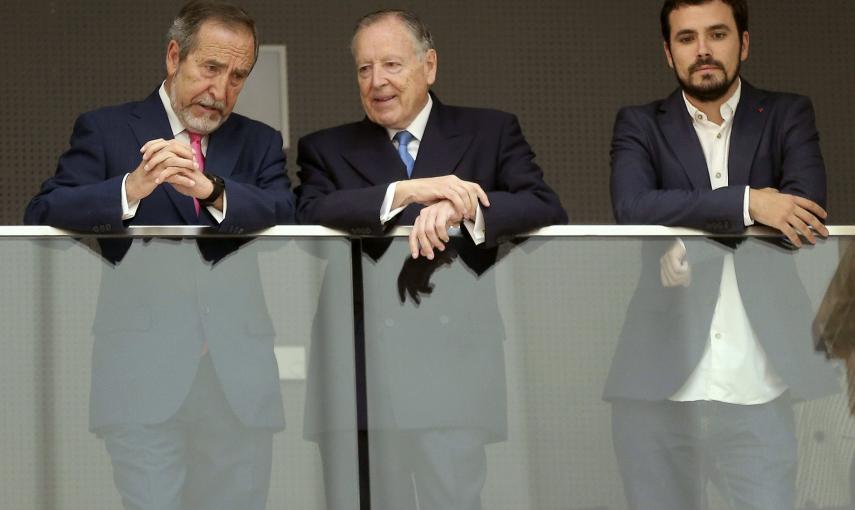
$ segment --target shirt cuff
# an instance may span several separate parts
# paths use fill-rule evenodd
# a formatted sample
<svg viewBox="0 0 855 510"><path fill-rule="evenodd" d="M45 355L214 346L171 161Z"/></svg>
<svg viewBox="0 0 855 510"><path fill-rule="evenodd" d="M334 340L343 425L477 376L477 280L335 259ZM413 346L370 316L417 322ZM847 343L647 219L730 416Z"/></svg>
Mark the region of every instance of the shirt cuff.
<svg viewBox="0 0 855 510"><path fill-rule="evenodd" d="M485 228L485 220L479 203L477 204L477 208L475 221L469 220L464 220L464 225L476 245L479 245L484 243L486 239Z"/></svg>
<svg viewBox="0 0 855 510"><path fill-rule="evenodd" d="M126 174L123 179L121 189L122 221L133 218L137 211L140 201L138 200L131 202L128 201L126 189L126 181L130 174Z"/></svg>
<svg viewBox="0 0 855 510"><path fill-rule="evenodd" d="M227 204L226 193L224 189L222 196L223 204L222 212L211 205L206 207L207 210L218 224L223 222L225 218L227 209Z"/></svg>
<svg viewBox="0 0 855 510"><path fill-rule="evenodd" d="M750 187L746 186L745 188L743 204L743 216L744 224L746 227L753 226L754 222L749 213L749 205Z"/></svg>
<svg viewBox="0 0 855 510"><path fill-rule="evenodd" d="M381 204L380 215L380 220L381 224L385 224L399 214L406 207L400 207L393 210L390 210L394 200L397 182L392 182L387 188L383 203Z"/></svg>

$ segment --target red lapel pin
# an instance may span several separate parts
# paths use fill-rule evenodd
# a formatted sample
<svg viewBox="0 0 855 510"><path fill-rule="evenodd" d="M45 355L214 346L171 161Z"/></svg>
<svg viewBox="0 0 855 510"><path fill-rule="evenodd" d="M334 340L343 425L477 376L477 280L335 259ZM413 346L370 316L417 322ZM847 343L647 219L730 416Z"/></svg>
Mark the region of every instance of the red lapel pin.
<svg viewBox="0 0 855 510"><path fill-rule="evenodd" d="M764 112L764 108L762 107L758 107L757 110L758 113L762 113Z"/></svg>

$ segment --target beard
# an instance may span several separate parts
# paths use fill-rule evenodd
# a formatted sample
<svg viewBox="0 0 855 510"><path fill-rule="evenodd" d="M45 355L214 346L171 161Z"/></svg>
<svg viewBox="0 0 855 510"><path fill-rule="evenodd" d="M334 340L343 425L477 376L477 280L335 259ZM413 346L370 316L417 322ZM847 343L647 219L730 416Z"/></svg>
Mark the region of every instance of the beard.
<svg viewBox="0 0 855 510"><path fill-rule="evenodd" d="M677 79L685 94L702 102L710 102L719 100L728 92L733 84L739 76L741 65L741 61L737 61L737 66L732 76L728 76L724 65L720 62L711 58L697 60L689 69L689 80L683 80L680 76L675 67L674 71ZM698 68L703 66L715 66L724 74L723 78L719 79L710 74L703 77L700 84L695 84L691 82L691 77Z"/></svg>
<svg viewBox="0 0 855 510"><path fill-rule="evenodd" d="M186 107L182 107L179 102L177 95L177 91L178 87L176 82L180 79L178 71L176 71L176 76L169 91L170 102L174 111L185 128L193 132L203 135L207 135L214 131L226 120L226 116L221 113L215 118L205 115L201 117L194 116L190 110L190 106L196 104L217 109L221 112L225 109L225 104L220 101L216 101L212 98L204 96L198 96L191 101L191 104Z"/></svg>

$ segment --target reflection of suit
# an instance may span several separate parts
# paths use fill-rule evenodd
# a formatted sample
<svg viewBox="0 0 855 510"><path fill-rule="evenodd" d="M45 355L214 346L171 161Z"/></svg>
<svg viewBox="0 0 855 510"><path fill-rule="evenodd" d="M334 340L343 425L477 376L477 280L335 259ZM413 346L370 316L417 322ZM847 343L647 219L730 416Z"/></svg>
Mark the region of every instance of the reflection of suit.
<svg viewBox="0 0 855 510"><path fill-rule="evenodd" d="M727 187L712 190L704 156L679 90L660 103L622 109L616 121L612 153L612 201L618 223L671 225L697 228L720 233L735 233L743 230L743 200L745 185L755 188L774 187L785 193L806 197L825 205L825 174L811 105L806 97L760 91L744 82L731 136ZM704 242L687 242L688 262L693 271L693 284L688 287L663 288L659 280L659 259L671 241L644 243L642 277L627 314L627 320L606 387L605 397L662 400L675 393L700 361L706 343L721 276L721 261L726 249ZM812 349L809 330L810 302L788 253L759 241L749 241L734 254L740 292L753 328L777 372L797 398L814 398L830 393L836 385ZM648 320L654 312L658 320Z"/></svg>
<svg viewBox="0 0 855 510"><path fill-rule="evenodd" d="M94 353L91 428L120 423L159 423L176 412L190 388L204 337L209 344L211 357L233 411L248 426L280 427L285 424L272 350L273 329L264 302L256 267L249 271L246 279L224 272L233 285L218 281L218 270L204 270L202 260L185 250L172 253L153 247L128 256L127 264L105 269L94 329L96 344ZM81 115L75 125L70 149L60 158L55 176L47 180L28 206L24 222L99 233L116 232L129 225L215 224L205 208L197 218L192 200L165 183L140 202L136 216L123 222L120 196L123 176L139 165L141 145L156 138L172 139L171 128L157 91L143 101L103 109ZM233 113L210 137L206 158L206 170L224 178L228 203L226 219L215 228L223 233L241 233L293 220L293 202L285 172L281 136L265 125ZM122 258L131 241L101 242L105 257L112 262ZM169 267L159 267L153 262L161 256L180 257ZM259 342L242 342L255 337Z"/></svg>
<svg viewBox="0 0 855 510"><path fill-rule="evenodd" d="M813 352L810 337L810 301L798 275L790 252L764 240L720 240L684 240L692 279L689 287L664 287L660 281L660 259L674 240L648 241L643 244L641 278L630 305L605 388L605 398L614 401L613 428L616 451L630 508L694 508L704 506L706 478L716 481L732 508L793 508L794 501L796 445L790 398L809 399L832 393L837 384L822 359ZM733 121L728 157L728 186L713 190L703 151L679 89L666 100L620 110L613 132L611 188L613 206L617 222L692 227L719 233L737 233L744 230L743 207L745 188L773 188L825 204L825 175L811 104L806 97L760 91L743 81L740 100ZM676 402L668 401L694 373L706 351L722 278L724 255L732 252L739 292L752 328L774 371L789 389L790 394L761 405L736 405L712 401Z"/></svg>
<svg viewBox="0 0 855 510"><path fill-rule="evenodd" d="M566 222L566 215L553 191L545 184L515 117L502 112L445 106L435 98L412 173L413 179L453 174L463 180L476 182L487 192L492 206L483 209L486 227L486 247L476 247L468 237L454 240L446 252L454 252L474 273L465 275L461 266L441 267L446 254L438 254L437 262L409 261L401 242L384 257L391 239L364 239L364 252L377 262L364 265L369 428L389 432L463 429L476 432L476 446L506 437L506 409L503 347L504 331L498 311L493 277L480 276L496 259L495 245L516 235L546 225ZM407 179L406 170L384 128L367 120L325 130L300 139L299 147L298 221L316 224L349 230L353 234L382 234L386 227L412 224L423 206L412 204L384 226L380 222L380 208L389 183ZM307 434L314 436L322 431L354 426L330 419L330 388L320 389L318 378L329 379L333 372L329 360L336 357L329 345L338 339L317 337L313 346L312 367L320 372L310 376ZM435 291L418 305L400 302L395 282L415 286L425 272L434 274ZM468 491L480 492L479 470L465 471L462 465L458 482ZM420 498L430 491L415 469ZM406 509L405 504L388 498L384 504ZM446 503L446 508L462 508L460 500ZM388 437L374 434L374 445Z"/></svg>

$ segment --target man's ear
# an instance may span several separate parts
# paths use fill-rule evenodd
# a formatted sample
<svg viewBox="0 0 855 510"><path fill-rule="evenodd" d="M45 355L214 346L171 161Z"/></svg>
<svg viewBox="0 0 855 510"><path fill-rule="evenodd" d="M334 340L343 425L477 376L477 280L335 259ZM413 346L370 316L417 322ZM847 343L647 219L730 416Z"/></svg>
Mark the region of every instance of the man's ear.
<svg viewBox="0 0 855 510"><path fill-rule="evenodd" d="M663 41L663 48L666 58L668 64L670 68L674 69L673 57L672 57L670 49L670 43L667 41Z"/></svg>
<svg viewBox="0 0 855 510"><path fill-rule="evenodd" d="M174 75L177 70L180 60L180 48L177 41L171 39L167 47L166 58L166 65L167 75L170 77Z"/></svg>
<svg viewBox="0 0 855 510"><path fill-rule="evenodd" d="M749 32L745 31L742 35L740 58L743 62L747 60L749 55L749 45L750 41Z"/></svg>
<svg viewBox="0 0 855 510"><path fill-rule="evenodd" d="M433 85L436 79L437 68L438 64L438 59L436 51L433 49L429 49L426 53L424 59L425 73L426 71L428 85L431 86Z"/></svg>

